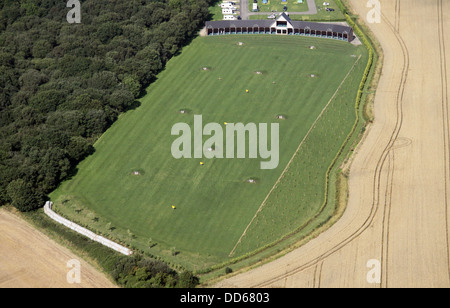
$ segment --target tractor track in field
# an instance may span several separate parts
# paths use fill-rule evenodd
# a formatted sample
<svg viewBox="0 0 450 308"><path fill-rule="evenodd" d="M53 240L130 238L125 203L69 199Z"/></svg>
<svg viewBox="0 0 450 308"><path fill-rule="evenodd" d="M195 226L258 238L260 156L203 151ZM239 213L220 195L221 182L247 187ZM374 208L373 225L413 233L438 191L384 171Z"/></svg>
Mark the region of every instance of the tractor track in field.
<svg viewBox="0 0 450 308"><path fill-rule="evenodd" d="M407 81L409 65L409 52L402 38L396 29L384 15L382 15L383 21L388 23L392 31L395 35L402 48L404 62L403 67L402 78L399 86L397 92L396 106L397 112L395 127L387 143L377 164L375 173L373 176L373 200L370 213L362 225L346 238L335 246L318 257L287 273L282 274L252 286L257 288L269 286L276 281L287 278L312 266L317 266L317 264L323 262L326 258L335 253L358 237L362 233L371 225L378 209L379 209L380 194L384 193L385 200L389 200L392 188L392 183L391 179L393 175L393 150L401 128L403 119L402 114L402 107L405 85ZM381 182L382 172L387 161L387 167L389 174L388 183L388 187L383 187ZM385 248L389 230L389 218L383 224L387 230L387 234L383 235L382 247ZM399 24L400 14L400 5L398 5L398 10L396 10L396 23ZM385 264L387 256L383 256L385 260L381 260L381 264ZM387 275L386 269L382 277ZM320 275L317 283L320 285ZM389 203L384 206L389 208ZM398 2L401 0L395 0Z"/></svg>
<svg viewBox="0 0 450 308"><path fill-rule="evenodd" d="M440 76L441 80L442 98L441 103L442 107L443 121L444 161L446 162L444 171L445 196L444 200L445 210L445 224L446 232L447 254L447 264L449 264L447 269L449 278L450 280L450 253L448 219L448 202L449 180L450 171L449 166L450 156L449 158L450 146L450 141L448 105L448 87L446 54L444 28L443 0L437 0L438 4L437 7L439 42L439 51L441 67Z"/></svg>
<svg viewBox="0 0 450 308"><path fill-rule="evenodd" d="M402 105L406 81L407 81L409 66L409 52L404 41L399 32L400 24L401 5L400 0L396 0L395 6L396 10L395 15L395 25L391 24L386 16L382 14L383 21L387 23L392 31L395 35L402 48L403 58L404 63L402 75L403 76L397 94L397 119L396 128L390 140L390 147L387 151L384 159L389 158L389 168L388 187L386 187L384 212L382 224L381 263L382 267L381 276L381 282L380 287L387 287L388 281L388 252L390 213L391 208L392 186L392 178L393 180L395 149L394 144L398 137L403 120L402 113Z"/></svg>

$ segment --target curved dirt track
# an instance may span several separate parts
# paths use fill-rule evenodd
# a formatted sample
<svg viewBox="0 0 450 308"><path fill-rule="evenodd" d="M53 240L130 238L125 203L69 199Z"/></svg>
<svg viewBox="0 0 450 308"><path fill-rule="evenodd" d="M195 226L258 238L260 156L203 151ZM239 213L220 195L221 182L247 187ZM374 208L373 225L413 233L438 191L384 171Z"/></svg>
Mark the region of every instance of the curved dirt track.
<svg viewBox="0 0 450 308"><path fill-rule="evenodd" d="M102 274L84 261L72 253L67 249L57 244L14 214L0 208L0 288L112 288L116 286L111 282ZM74 259L79 260L80 264L80 283L69 284L67 280L67 274L72 268L67 266L68 261Z"/></svg>
<svg viewBox="0 0 450 308"><path fill-rule="evenodd" d="M450 2L441 0L381 0L381 22L368 25L381 44L384 54L383 71L376 94L374 106L375 120L355 155L350 169L348 206L342 218L329 229L303 246L270 263L219 282L218 287L450 287L449 240L449 228L450 212L448 208L449 178L449 153L448 74L448 62L450 47ZM364 19L369 11L364 0L349 0L353 8ZM380 274L380 280L368 282L367 275L373 271ZM380 263L379 271L368 260L376 260Z"/></svg>

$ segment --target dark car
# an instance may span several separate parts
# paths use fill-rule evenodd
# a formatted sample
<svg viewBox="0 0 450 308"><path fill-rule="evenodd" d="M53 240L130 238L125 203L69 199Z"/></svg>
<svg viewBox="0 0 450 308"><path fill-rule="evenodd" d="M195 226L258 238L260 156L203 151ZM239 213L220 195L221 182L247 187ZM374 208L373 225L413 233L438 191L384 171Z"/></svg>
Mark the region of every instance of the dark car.
<svg viewBox="0 0 450 308"><path fill-rule="evenodd" d="M335 9L331 8L326 8L326 11L335 11Z"/></svg>

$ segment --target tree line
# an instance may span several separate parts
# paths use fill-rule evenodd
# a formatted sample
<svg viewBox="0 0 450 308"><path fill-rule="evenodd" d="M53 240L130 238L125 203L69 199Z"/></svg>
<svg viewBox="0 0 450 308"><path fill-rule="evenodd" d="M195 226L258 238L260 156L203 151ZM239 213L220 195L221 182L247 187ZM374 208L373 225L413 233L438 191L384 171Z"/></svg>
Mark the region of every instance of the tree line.
<svg viewBox="0 0 450 308"><path fill-rule="evenodd" d="M189 271L185 271L178 273L162 262L139 255L134 255L136 256L118 258L112 267L110 271L111 276L118 285L125 288L195 288L199 283L199 279Z"/></svg>
<svg viewBox="0 0 450 308"><path fill-rule="evenodd" d="M164 67L168 60L179 52L197 33L209 16L208 8L211 0L86 0L81 2L82 19L80 24L69 24L66 19L67 12L66 1L56 0L2 0L0 4L0 205L10 203L21 211L30 211L43 206L48 194L73 173L78 163L94 151L93 145L100 135L117 119L118 115L138 105L136 100Z"/></svg>

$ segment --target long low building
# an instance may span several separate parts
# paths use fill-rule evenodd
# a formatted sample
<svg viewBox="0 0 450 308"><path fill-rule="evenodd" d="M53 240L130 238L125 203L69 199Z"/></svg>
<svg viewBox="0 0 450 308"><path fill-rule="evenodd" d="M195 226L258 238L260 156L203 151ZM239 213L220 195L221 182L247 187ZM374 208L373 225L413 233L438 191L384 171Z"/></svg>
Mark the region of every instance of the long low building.
<svg viewBox="0 0 450 308"><path fill-rule="evenodd" d="M353 29L351 27L337 24L300 21L293 21L286 13L282 13L274 20L233 20L207 21L205 26L208 35L237 34L267 34L290 35L299 35L324 37L348 41L351 42L354 37Z"/></svg>

